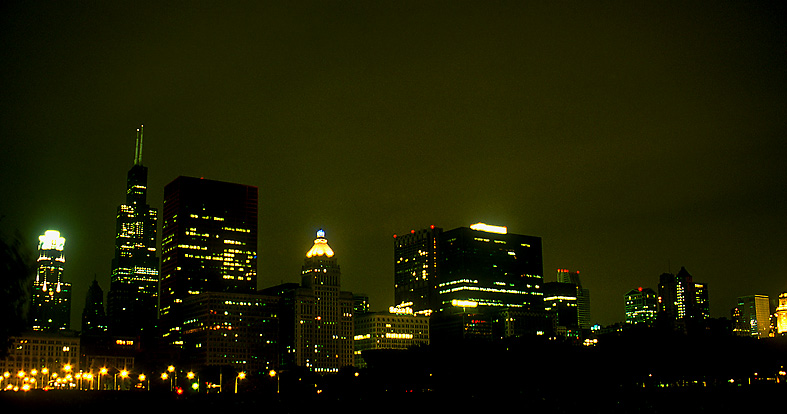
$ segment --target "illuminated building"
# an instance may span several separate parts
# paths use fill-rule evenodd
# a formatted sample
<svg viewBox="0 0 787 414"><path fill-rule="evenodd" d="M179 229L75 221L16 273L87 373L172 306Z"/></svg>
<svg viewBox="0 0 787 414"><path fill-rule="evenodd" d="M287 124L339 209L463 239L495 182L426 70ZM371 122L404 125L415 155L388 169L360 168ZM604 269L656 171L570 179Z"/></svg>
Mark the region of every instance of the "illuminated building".
<svg viewBox="0 0 787 414"><path fill-rule="evenodd" d="M33 282L31 307L29 316L32 329L38 331L61 331L70 329L71 299L71 284L64 281L63 276L66 258L64 252L65 238L60 236L60 232L53 230L47 230L44 235L39 236L37 267L37 271Z"/></svg>
<svg viewBox="0 0 787 414"><path fill-rule="evenodd" d="M429 316L415 315L411 313L388 313L367 313L355 317L354 338L355 362L357 367L364 368L365 363L362 357L363 351L377 349L407 349L414 346L429 344ZM392 311L397 312L395 307Z"/></svg>
<svg viewBox="0 0 787 414"><path fill-rule="evenodd" d="M429 315L437 305L437 293L436 284L438 277L438 261L442 229L432 226L427 229L413 230L408 234L394 236L394 250L395 254L394 273L394 297L397 304L408 303L415 313Z"/></svg>
<svg viewBox="0 0 787 414"><path fill-rule="evenodd" d="M694 282L692 275L682 266L678 274L665 273L661 275L658 290L659 317L672 326L675 330L685 330L688 324L700 324L709 319L709 305L707 284Z"/></svg>
<svg viewBox="0 0 787 414"><path fill-rule="evenodd" d="M478 223L467 227L462 227L446 231L433 226L429 228L394 237L395 281L395 299L397 303L408 303L415 313L432 314L432 338L441 341L440 337L453 338L458 334L463 337L492 337L492 323L496 318L495 313L512 307L525 311L543 312L543 269L540 237L509 233L506 227Z"/></svg>
<svg viewBox="0 0 787 414"><path fill-rule="evenodd" d="M113 334L134 336L154 324L157 317L159 274L159 260L157 254L157 210L149 206L146 199L148 170L142 163L143 130L141 126L137 131L136 146L134 162L127 175L126 202L117 207L114 257L112 261L109 292L107 298L107 311L110 329Z"/></svg>
<svg viewBox="0 0 787 414"><path fill-rule="evenodd" d="M557 281L563 283L571 283L577 286L577 306L579 326L581 330L591 330L590 305L590 294L589 289L583 288L579 276L579 271L570 271L567 269L557 269Z"/></svg>
<svg viewBox="0 0 787 414"><path fill-rule="evenodd" d="M543 289L544 294L543 298L545 311L554 318L557 329L557 333L562 336L579 336L579 322L577 300L577 285L572 283L550 282L544 284Z"/></svg>
<svg viewBox="0 0 787 414"><path fill-rule="evenodd" d="M318 373L333 373L346 366L352 366L354 362L353 341L354 297L351 292L341 291L341 272L335 253L328 243L323 230L319 230L313 245L306 254L302 268L300 285L289 283L265 289L261 292L268 294L274 294L282 298L282 311L280 337L282 344L282 363L285 368L299 366Z"/></svg>
<svg viewBox="0 0 787 414"><path fill-rule="evenodd" d="M175 334L179 331L184 320L177 307L190 296L206 292L255 293L257 285L257 240L258 188L252 186L181 176L174 180L165 187L162 238L162 254L160 296L160 317L165 328L168 332L164 334L169 343L178 345L182 342Z"/></svg>
<svg viewBox="0 0 787 414"><path fill-rule="evenodd" d="M759 338L765 338L769 336L770 326L770 313L768 296L764 295L750 295L738 298L738 305L732 311L733 333L740 336L749 336Z"/></svg>
<svg viewBox="0 0 787 414"><path fill-rule="evenodd" d="M778 302L778 306L776 310L777 328L777 334L782 335L787 334L787 292L784 292L779 295Z"/></svg>
<svg viewBox="0 0 787 414"><path fill-rule="evenodd" d="M28 376L36 379L35 383L39 384L34 388L42 388L52 373L62 374L64 367L68 366L72 372L79 372L80 366L80 339L72 332L37 332L29 331L21 335L14 336L9 338L9 345L8 354L4 359L0 359L0 375L5 372L16 374L22 371ZM50 374L41 373L43 368L49 370ZM31 370L37 370L36 374L32 374Z"/></svg>
<svg viewBox="0 0 787 414"><path fill-rule="evenodd" d="M231 366L238 370L250 372L264 372L279 368L278 339L280 298L269 295L216 292L206 292L188 297L181 303L184 320L183 329L184 355L189 362L195 366Z"/></svg>
<svg viewBox="0 0 787 414"><path fill-rule="evenodd" d="M96 280L94 280L87 292L85 303L82 314L82 326L81 331L82 335L99 335L104 334L108 330L105 312L103 302L103 291Z"/></svg>
<svg viewBox="0 0 787 414"><path fill-rule="evenodd" d="M628 324L638 324L642 323L650 325L656 321L658 310L658 295L652 289L639 287L639 288L630 290L625 296L625 322Z"/></svg>

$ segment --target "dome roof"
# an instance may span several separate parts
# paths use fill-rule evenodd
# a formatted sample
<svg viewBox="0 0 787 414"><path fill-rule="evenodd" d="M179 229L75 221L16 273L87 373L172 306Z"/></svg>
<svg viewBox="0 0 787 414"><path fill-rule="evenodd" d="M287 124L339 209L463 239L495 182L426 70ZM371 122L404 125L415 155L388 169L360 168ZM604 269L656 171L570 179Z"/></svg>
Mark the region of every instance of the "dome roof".
<svg viewBox="0 0 787 414"><path fill-rule="evenodd" d="M317 237L314 241L314 244L311 248L306 255L308 259L314 256L323 256L330 257L334 256L334 252L328 244L325 237L325 232L321 229L317 231Z"/></svg>

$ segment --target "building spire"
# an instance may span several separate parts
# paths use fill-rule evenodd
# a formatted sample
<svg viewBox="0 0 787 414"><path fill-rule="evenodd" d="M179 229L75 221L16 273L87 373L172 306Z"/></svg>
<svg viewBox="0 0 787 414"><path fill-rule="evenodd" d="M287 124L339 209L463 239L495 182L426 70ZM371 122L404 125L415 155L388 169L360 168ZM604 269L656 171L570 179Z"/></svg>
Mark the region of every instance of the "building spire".
<svg viewBox="0 0 787 414"><path fill-rule="evenodd" d="M142 157L143 135L143 124L137 130L136 143L134 165L142 165Z"/></svg>

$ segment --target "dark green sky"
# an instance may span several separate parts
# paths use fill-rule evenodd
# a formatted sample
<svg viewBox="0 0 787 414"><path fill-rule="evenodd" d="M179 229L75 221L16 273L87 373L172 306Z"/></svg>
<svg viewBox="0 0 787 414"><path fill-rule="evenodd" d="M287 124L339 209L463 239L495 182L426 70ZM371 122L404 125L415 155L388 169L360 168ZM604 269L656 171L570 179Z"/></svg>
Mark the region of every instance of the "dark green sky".
<svg viewBox="0 0 787 414"><path fill-rule="evenodd" d="M453 2L367 1L222 2L127 2L11 2L2 6L2 150L0 154L1 228L20 230L34 249L38 234L55 227L67 238L67 279L75 284L74 313L76 319L93 275L108 290L117 204L123 203L126 173L132 162L136 127L145 124L144 162L149 168L149 202L160 210L164 185L182 174L259 186L259 286L266 287L284 281L298 281L303 258L318 228L324 228L343 269L343 288L370 294L374 310L393 305L393 235L433 224L448 229L482 221L543 238L546 281L554 281L556 268L577 269L592 294L592 321L605 324L623 320L623 294L636 286L656 287L660 273L685 266L696 280L709 283L712 316L727 316L737 296L787 292L787 197L784 161L787 154L787 28L784 10L775 2Z"/></svg>

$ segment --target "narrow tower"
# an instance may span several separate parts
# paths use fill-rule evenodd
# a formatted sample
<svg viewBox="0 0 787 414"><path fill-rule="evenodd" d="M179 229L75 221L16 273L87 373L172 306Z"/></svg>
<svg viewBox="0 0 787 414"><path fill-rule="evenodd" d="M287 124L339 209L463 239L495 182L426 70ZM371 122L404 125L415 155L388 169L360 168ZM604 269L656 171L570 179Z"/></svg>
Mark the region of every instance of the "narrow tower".
<svg viewBox="0 0 787 414"><path fill-rule="evenodd" d="M44 235L39 236L37 267L37 272L33 284L32 301L30 313L31 326L33 330L44 331L58 331L70 329L70 313L71 285L63 280L66 259L64 254L65 238L61 236L59 231L47 230Z"/></svg>
<svg viewBox="0 0 787 414"><path fill-rule="evenodd" d="M146 201L147 183L147 167L142 165L143 126L137 129L134 163L127 175L126 202L118 207L116 221L115 256L112 262L112 270L108 298L108 313L110 330L113 335L130 336L137 335L154 324L157 316L159 272L156 244L156 232L157 210L149 206Z"/></svg>

